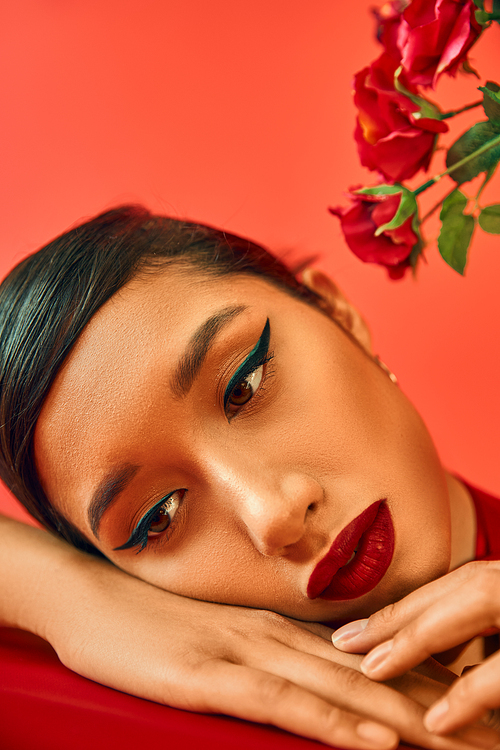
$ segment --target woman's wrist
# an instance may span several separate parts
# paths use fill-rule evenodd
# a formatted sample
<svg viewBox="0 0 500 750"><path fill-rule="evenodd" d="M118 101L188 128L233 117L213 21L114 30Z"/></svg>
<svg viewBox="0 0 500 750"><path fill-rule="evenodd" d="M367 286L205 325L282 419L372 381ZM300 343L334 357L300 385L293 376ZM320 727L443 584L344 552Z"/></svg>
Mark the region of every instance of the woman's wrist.
<svg viewBox="0 0 500 750"><path fill-rule="evenodd" d="M54 623L72 604L78 596L78 590L85 576L85 572L92 560L90 556L77 550L43 530L27 525L0 515L0 625L27 630L52 642ZM95 561L105 566L112 566L104 561Z"/></svg>

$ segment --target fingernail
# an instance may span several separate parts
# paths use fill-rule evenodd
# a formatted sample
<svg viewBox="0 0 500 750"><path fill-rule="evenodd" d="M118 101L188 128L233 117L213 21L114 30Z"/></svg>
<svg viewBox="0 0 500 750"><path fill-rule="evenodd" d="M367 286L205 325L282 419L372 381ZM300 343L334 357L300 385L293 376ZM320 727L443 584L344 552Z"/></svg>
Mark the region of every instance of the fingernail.
<svg viewBox="0 0 500 750"><path fill-rule="evenodd" d="M383 664L389 656L393 647L393 640L389 640L381 644L371 651L363 660L360 665L362 672L368 676L373 675Z"/></svg>
<svg viewBox="0 0 500 750"><path fill-rule="evenodd" d="M374 747L379 748L392 748L396 746L398 742L398 737L395 731L387 727L368 721L363 721L357 725L356 731L359 737L367 742Z"/></svg>
<svg viewBox="0 0 500 750"><path fill-rule="evenodd" d="M353 639L365 630L369 619L364 619L349 623L336 630L332 636L332 643L337 646L342 645Z"/></svg>
<svg viewBox="0 0 500 750"><path fill-rule="evenodd" d="M448 700L444 699L433 706L427 712L424 717L424 725L428 731L433 732L439 731L444 725L446 716L449 710L449 705Z"/></svg>

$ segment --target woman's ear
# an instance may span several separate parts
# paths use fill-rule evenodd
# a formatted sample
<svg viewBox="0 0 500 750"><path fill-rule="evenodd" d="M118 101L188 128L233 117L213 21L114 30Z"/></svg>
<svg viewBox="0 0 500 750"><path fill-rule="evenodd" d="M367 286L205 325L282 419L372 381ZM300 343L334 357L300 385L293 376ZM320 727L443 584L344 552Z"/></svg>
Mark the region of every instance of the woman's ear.
<svg viewBox="0 0 500 750"><path fill-rule="evenodd" d="M370 332L366 323L357 309L352 306L329 276L317 269L308 267L301 274L302 283L319 296L322 309L356 339L361 346L373 357L373 352Z"/></svg>

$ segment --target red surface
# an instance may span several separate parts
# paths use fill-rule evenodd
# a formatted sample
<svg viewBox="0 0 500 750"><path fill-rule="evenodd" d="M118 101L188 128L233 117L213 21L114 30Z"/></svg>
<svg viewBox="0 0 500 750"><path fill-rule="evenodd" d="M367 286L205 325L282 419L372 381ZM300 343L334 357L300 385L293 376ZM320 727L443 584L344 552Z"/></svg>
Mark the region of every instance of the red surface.
<svg viewBox="0 0 500 750"><path fill-rule="evenodd" d="M26 632L0 627L0 749L8 750L108 750L151 747L155 742L162 748L235 750L249 750L257 747L261 750L303 750L324 747L318 743L300 738L274 728L253 724L229 717L209 716L172 709L107 688L72 673L61 664L51 647L44 641Z"/></svg>
<svg viewBox="0 0 500 750"><path fill-rule="evenodd" d="M319 265L330 272L366 315L374 332L377 351L398 375L401 384L425 417L445 462L473 482L500 495L498 448L500 356L498 342L499 318L500 238L477 233L465 280L446 267L432 245L417 281L389 282L381 269L363 265L343 246L338 222L327 213L327 206L341 203L343 190L356 183L373 183L376 179L359 166L353 138L354 114L350 91L353 74L378 54L368 0L355 3L325 0L313 2L256 0L251 4L226 0L141 0L88 0L81 2L54 0L22 0L4 4L0 32L0 152L1 172L0 275L23 256L81 218L126 201L141 201L152 209L212 223L262 241L277 252L320 256ZM48 648L22 634L2 631L2 650L15 691L1 698L0 711L17 721L16 739L0 738L0 748L42 748L47 727L64 724L71 740L60 747L88 747L80 731L94 717L92 747L142 746L141 729L133 718L138 699L113 692L67 673L51 687L49 676L62 670ZM268 747L262 737L273 737L273 747L305 747L303 740L231 720L176 713L175 730L170 709L141 701L163 746L216 743L218 747ZM472 52L472 62L487 78L500 79L500 26L495 25ZM477 80L459 78L440 83L435 98L447 109L476 99ZM57 690L66 702L64 712L47 706L41 689ZM25 516L5 491L0 496L0 510L20 518ZM29 653L43 669L27 681L23 663ZM500 200L500 179L498 175L485 192L486 203ZM100 699L111 692L113 709L102 716ZM70 695L84 696L88 689L88 709ZM476 114L461 115L464 129ZM1 671L0 691L8 673ZM128 737L128 746L115 740Z"/></svg>

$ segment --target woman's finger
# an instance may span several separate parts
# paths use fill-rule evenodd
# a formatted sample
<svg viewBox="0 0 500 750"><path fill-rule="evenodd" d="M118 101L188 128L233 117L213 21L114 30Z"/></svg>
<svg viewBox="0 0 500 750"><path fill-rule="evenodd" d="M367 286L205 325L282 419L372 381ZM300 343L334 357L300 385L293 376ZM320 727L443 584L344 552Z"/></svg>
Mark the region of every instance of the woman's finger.
<svg viewBox="0 0 500 750"><path fill-rule="evenodd" d="M377 645L389 640L436 604L442 606L448 597L470 581L475 581L475 586L483 586L482 581L490 579L500 580L500 562L475 562L466 565L418 589L398 602L390 605L372 615L369 619L352 622L335 631L332 640L337 649L351 653L366 653ZM465 608L470 609L468 600L463 599L462 604ZM441 649L433 646L429 653L438 653ZM464 641L455 640L454 646ZM476 630L475 635L482 631Z"/></svg>
<svg viewBox="0 0 500 750"><path fill-rule="evenodd" d="M258 670L219 661L211 664L208 685L222 687L206 691L204 703L193 708L198 711L224 713L257 722L274 725L290 732L314 739L329 745L358 750L390 750L396 747L399 740L397 732L381 723L362 718L335 706L307 690L281 677Z"/></svg>
<svg viewBox="0 0 500 750"><path fill-rule="evenodd" d="M392 727L385 725L383 721L364 717L337 706L294 683L262 671L221 661L214 662L198 676L203 678L200 693L205 694L199 702L191 706L191 710L229 714L252 721L273 725L285 730L331 745L355 750L390 749L397 747L399 733ZM498 735L490 729L476 727L469 728L453 737L438 736L426 731L420 719L419 745L430 750L470 750L475 747L492 750L498 742ZM367 704L364 710L374 710Z"/></svg>
<svg viewBox="0 0 500 750"><path fill-rule="evenodd" d="M500 652L490 657L481 664L468 671L453 684L444 697L434 704L427 713L424 720L427 728L431 731L440 734L447 734L467 725L482 717L488 710L500 707Z"/></svg>
<svg viewBox="0 0 500 750"><path fill-rule="evenodd" d="M500 621L500 598L497 593L500 589L500 570L489 569L484 571L479 580L471 579L439 602L434 604L409 624L401 629L392 639L379 645L366 656L361 665L362 671L373 680L385 680L403 673L428 658L431 654L443 652L471 639Z"/></svg>
<svg viewBox="0 0 500 750"><path fill-rule="evenodd" d="M257 669L268 670L271 662L273 674L306 690L342 710L391 727L403 741L433 750L450 750L463 746L463 742L482 747L494 747L500 739L497 733L484 727L469 728L454 738L438 738L427 731L422 723L426 708L443 695L449 683L438 682L430 677L415 673L397 678L388 685L380 684L367 679L359 670L360 656L337 653L337 662L323 658L323 651L333 651L326 641L320 641L312 636L310 644L304 644L307 651L299 655L294 648L270 643L268 654L264 648L253 655L247 655L245 664ZM446 746L442 744L445 739L452 744Z"/></svg>

